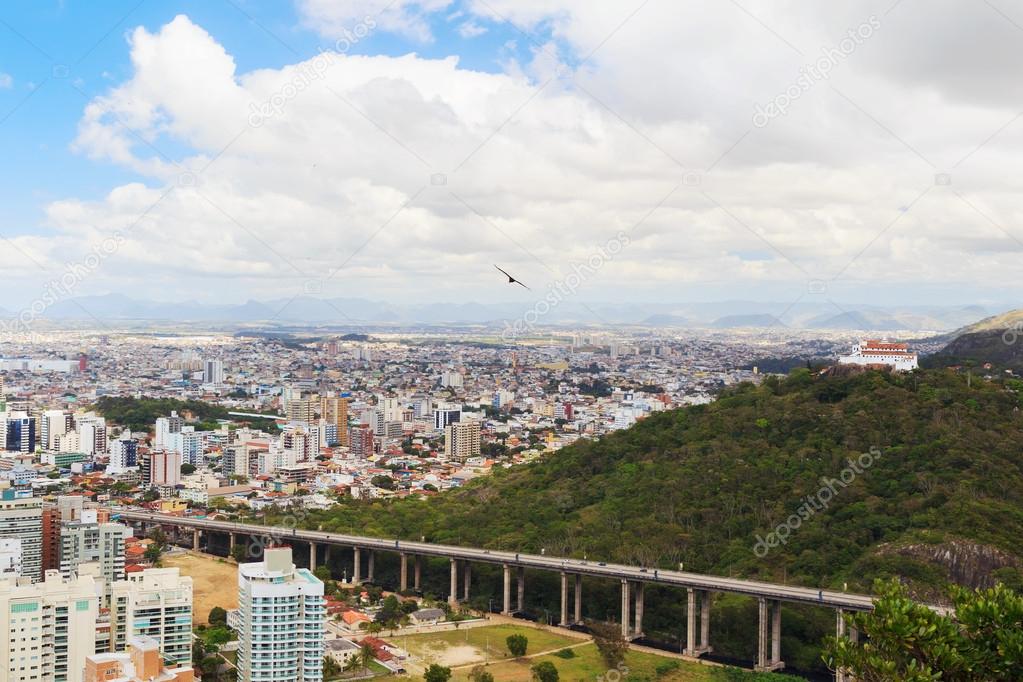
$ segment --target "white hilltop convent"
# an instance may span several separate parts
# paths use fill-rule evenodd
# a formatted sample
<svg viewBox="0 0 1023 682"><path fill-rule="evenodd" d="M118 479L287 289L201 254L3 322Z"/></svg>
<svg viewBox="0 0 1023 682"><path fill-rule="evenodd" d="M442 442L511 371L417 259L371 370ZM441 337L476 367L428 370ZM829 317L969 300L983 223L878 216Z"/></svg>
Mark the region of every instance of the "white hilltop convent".
<svg viewBox="0 0 1023 682"><path fill-rule="evenodd" d="M853 349L850 355L840 356L839 364L868 366L873 365L885 365L890 366L897 371L908 371L918 368L918 354L908 349L908 345L903 343L892 343L876 340L866 340L858 343Z"/></svg>

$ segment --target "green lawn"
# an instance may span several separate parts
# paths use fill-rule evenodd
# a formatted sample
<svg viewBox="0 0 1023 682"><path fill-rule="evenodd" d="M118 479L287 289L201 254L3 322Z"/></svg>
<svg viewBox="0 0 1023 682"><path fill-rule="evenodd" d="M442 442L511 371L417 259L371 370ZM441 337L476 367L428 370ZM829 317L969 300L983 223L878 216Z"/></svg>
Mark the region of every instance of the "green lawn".
<svg viewBox="0 0 1023 682"><path fill-rule="evenodd" d="M560 682L596 682L602 675L606 682L795 682L798 678L759 674L732 668L705 665L645 652L629 651L626 657L624 674L610 674L595 645L587 640L569 637L554 631L510 624L503 624L469 629L389 638L395 644L407 649L417 660L408 666L413 680L421 680L421 669L433 662L452 668L454 682L465 682L474 666L489 661L487 668L498 682L532 682L531 667L541 661L551 661L559 671ZM524 634L530 642L524 659L511 658L504 640L511 634ZM553 654L535 655L542 652L567 648L571 648L572 656Z"/></svg>
<svg viewBox="0 0 1023 682"><path fill-rule="evenodd" d="M527 655L580 643L584 640L569 637L549 630L543 630L526 626L503 624L492 626L459 629L451 631L419 634L406 636L401 635L391 638L394 643L406 649L417 658L443 658L445 650L463 650L468 654L467 646L476 649L476 655L472 658L472 662L494 661L510 658L505 641L507 637L513 634L522 634L528 638ZM446 661L438 660L441 664Z"/></svg>
<svg viewBox="0 0 1023 682"><path fill-rule="evenodd" d="M502 682L531 682L531 666L541 661L550 661L558 669L561 682L594 682L602 675L611 680L657 680L661 682L709 682L714 679L711 668L697 664L678 661L678 668L659 678L657 671L658 664L672 665L673 659L640 652L628 652L625 664L628 669L621 677L606 674L609 672L594 644L589 643L573 648L575 656L567 660L555 655L547 655L525 660L505 660L491 665L486 669ZM468 680L471 667L455 669L452 679L458 681Z"/></svg>

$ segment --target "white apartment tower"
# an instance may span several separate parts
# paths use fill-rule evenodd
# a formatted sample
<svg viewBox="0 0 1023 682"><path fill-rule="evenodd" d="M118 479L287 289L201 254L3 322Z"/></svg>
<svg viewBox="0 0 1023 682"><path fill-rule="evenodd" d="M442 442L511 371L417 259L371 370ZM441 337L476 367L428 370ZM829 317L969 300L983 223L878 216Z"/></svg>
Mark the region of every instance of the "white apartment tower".
<svg viewBox="0 0 1023 682"><path fill-rule="evenodd" d="M170 434L176 433L180 433L184 424L184 420L178 415L176 411L172 411L170 416L157 418L155 425L154 448L170 448Z"/></svg>
<svg viewBox="0 0 1023 682"><path fill-rule="evenodd" d="M78 572L79 565L92 561L98 564L102 578L108 583L125 578L125 541L132 534L127 526L117 523L98 523L96 510L87 509L82 512L80 520L61 521L60 538L60 571L66 580Z"/></svg>
<svg viewBox="0 0 1023 682"><path fill-rule="evenodd" d="M110 585L111 650L117 652L124 650L132 638L143 636L153 638L158 642L162 658L178 665L188 665L191 659L191 642L193 599L193 582L191 577L181 576L178 568L151 568L138 573L130 574L127 579L114 582Z"/></svg>
<svg viewBox="0 0 1023 682"><path fill-rule="evenodd" d="M266 549L262 562L239 565L238 578L239 595L237 668L239 682L321 682L323 678L322 664L324 653L325 619L324 584L309 571L293 564L291 547Z"/></svg>
<svg viewBox="0 0 1023 682"><path fill-rule="evenodd" d="M47 571L43 582L31 583L25 578L0 580L0 678L7 682L83 682L86 656L94 655L99 604L95 579L87 574L65 582L57 571Z"/></svg>
<svg viewBox="0 0 1023 682"><path fill-rule="evenodd" d="M59 438L72 430L72 414L64 410L48 410L43 412L41 422L41 444L43 449L53 451L59 449Z"/></svg>
<svg viewBox="0 0 1023 682"><path fill-rule="evenodd" d="M216 358L207 358L204 362L204 379L205 383L219 385L224 383L224 373L223 360Z"/></svg>

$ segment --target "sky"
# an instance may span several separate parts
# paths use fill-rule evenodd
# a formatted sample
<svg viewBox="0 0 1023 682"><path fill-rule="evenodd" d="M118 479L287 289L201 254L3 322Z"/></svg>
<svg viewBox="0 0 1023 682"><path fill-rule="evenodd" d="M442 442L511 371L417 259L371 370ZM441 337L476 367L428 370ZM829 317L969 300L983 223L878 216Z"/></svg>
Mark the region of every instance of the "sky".
<svg viewBox="0 0 1023 682"><path fill-rule="evenodd" d="M734 299L936 305L1017 302L1023 246L1023 79L1023 10L1005 0L865 0L822 3L810 0L109 0L13 0L0 6L0 260L3 307L45 306L60 298L116 293L144 299L225 303L311 295L409 302L519 301L530 306L555 290L583 301L698 301ZM531 287L508 285L495 263Z"/></svg>

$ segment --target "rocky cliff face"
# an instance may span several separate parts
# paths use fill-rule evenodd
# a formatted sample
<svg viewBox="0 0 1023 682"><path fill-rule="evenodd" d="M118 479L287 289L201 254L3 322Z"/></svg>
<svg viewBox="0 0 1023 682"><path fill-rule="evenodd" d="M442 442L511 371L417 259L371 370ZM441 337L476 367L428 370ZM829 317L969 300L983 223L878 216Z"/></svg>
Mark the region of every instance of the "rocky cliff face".
<svg viewBox="0 0 1023 682"><path fill-rule="evenodd" d="M973 588L990 588L997 582L993 573L1002 568L1012 568L1019 569L1023 564L1017 557L997 548L962 539L953 539L937 544L915 543L897 545L893 544L880 545L875 552L879 555L898 556L910 558L936 567L944 571L949 582Z"/></svg>

